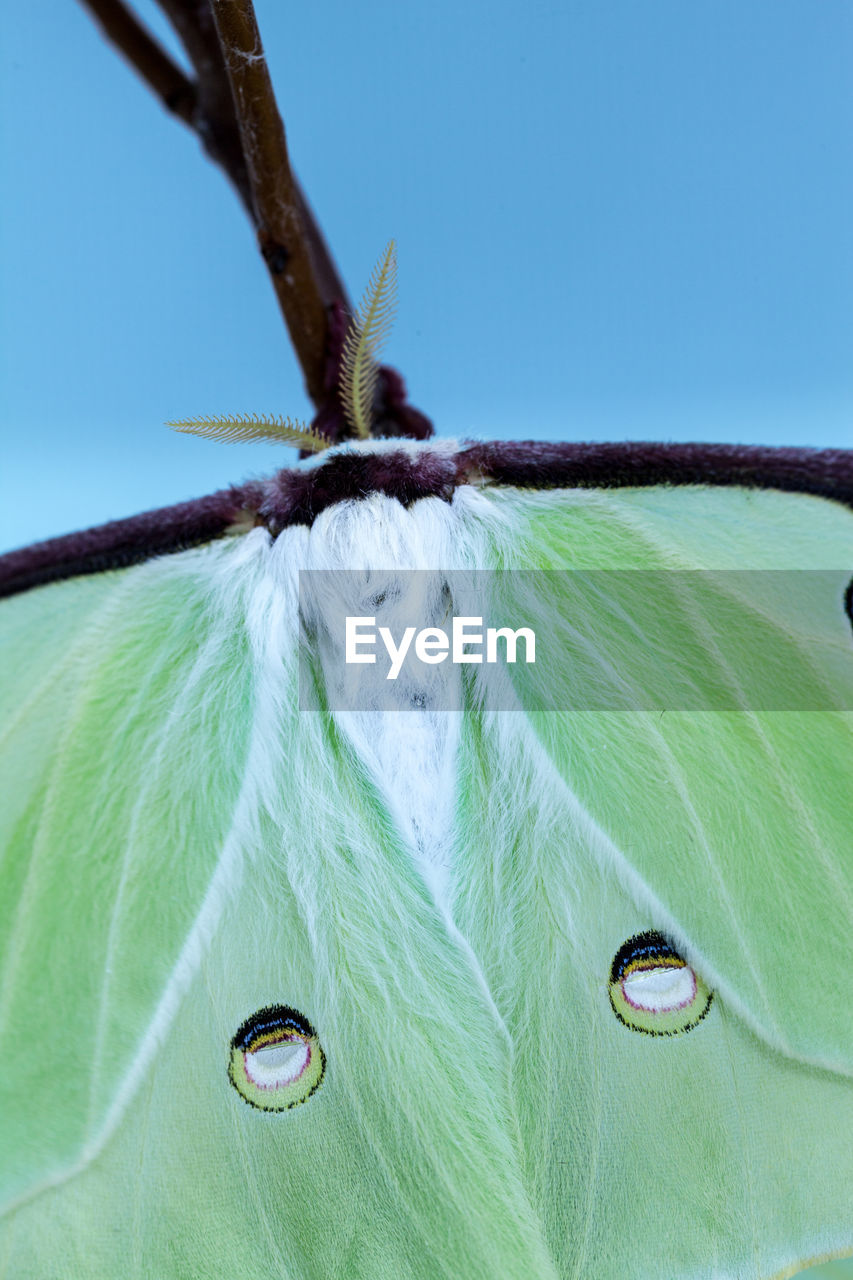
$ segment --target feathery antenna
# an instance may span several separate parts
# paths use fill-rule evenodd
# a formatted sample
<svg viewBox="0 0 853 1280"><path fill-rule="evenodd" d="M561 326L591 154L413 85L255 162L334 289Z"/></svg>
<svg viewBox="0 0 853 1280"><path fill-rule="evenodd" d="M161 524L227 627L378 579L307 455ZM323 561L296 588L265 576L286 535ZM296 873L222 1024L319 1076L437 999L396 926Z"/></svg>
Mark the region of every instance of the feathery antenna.
<svg viewBox="0 0 853 1280"><path fill-rule="evenodd" d="M392 326L397 303L396 276L396 245L392 238L374 269L359 309L352 321L345 338L342 352L340 382L342 402L346 418L358 437L369 438L379 369L378 355Z"/></svg>
<svg viewBox="0 0 853 1280"><path fill-rule="evenodd" d="M306 424L292 421L289 417L262 415L238 415L234 417L202 417L167 422L166 425L177 431L212 439L235 442L263 440L292 445L304 450L316 453L327 449L331 442Z"/></svg>

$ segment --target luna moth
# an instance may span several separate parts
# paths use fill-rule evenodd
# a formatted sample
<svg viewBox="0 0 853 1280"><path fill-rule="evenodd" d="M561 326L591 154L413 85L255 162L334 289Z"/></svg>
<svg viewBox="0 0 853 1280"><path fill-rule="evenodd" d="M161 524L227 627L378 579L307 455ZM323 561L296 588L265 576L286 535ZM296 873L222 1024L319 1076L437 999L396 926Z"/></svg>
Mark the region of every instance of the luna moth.
<svg viewBox="0 0 853 1280"><path fill-rule="evenodd" d="M779 1277L853 1250L853 1021L849 1014L853 877L851 561L853 557L853 458L841 452L684 447L365 442L340 446L269 480L4 556L2 774L2 1274L17 1277L590 1277ZM497 619L524 615L544 646L559 637L557 710L537 710L525 685L531 668L434 667L456 689L457 710L437 710L403 681L388 702L337 710L342 663L334 602L392 624L413 582L425 583L429 622L486 601ZM636 709L615 697L686 652L678 687L698 690L698 703ZM642 591L608 595L612 572Z"/></svg>
<svg viewBox="0 0 853 1280"><path fill-rule="evenodd" d="M207 435L274 436L320 455L269 479L0 557L3 713L0 728L0 1042L3 1046L0 1274L18 1278L208 1277L511 1280L778 1277L853 1251L853 1024L848 1011L853 914L851 788L853 463L847 453L675 446L418 443L370 439L390 248L370 300L337 351L352 443L331 447L338 367L321 330L347 310L308 280L324 254L282 157L262 172L277 130L250 3L169 4L197 77L192 82L119 5L89 5L163 99L206 139L249 208L285 314L302 311L308 388L330 396L310 428L282 419L198 419L183 425ZM342 623L361 618L434 658L443 625L473 619L537 636L537 664L431 661L394 679L386 662L349 666ZM395 391L396 434L426 434Z"/></svg>

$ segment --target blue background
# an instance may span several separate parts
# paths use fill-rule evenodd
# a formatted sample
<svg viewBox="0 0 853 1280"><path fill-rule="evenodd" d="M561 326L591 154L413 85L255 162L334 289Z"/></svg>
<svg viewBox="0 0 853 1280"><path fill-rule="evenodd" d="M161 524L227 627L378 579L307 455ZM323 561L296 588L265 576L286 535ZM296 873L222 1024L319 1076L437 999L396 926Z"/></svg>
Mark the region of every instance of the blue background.
<svg viewBox="0 0 853 1280"><path fill-rule="evenodd" d="M401 307L385 357L406 376L413 404L430 413L441 435L515 438L708 440L831 446L853 444L853 8L848 0L587 0L355 5L338 0L312 5L256 0L294 163L356 300L389 237L398 239ZM177 436L161 425L168 417L256 411L311 416L301 379L245 216L221 174L204 159L193 136L163 111L72 0L17 6L3 45L2 361L3 485L0 497L0 549L198 495L290 462L295 455L272 446L232 446ZM152 2L139 7L160 33L166 28Z"/></svg>

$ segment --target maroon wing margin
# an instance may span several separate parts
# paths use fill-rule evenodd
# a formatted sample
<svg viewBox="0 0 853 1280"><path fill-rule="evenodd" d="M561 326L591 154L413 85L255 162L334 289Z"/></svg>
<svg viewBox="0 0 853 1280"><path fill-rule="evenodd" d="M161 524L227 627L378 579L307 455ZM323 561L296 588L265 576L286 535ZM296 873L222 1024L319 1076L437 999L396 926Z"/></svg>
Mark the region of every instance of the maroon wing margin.
<svg viewBox="0 0 853 1280"><path fill-rule="evenodd" d="M683 485L739 486L807 493L832 499L853 507L853 450L823 450L704 444L493 442L468 444L453 452L438 444L414 451L404 448L368 453L357 451L340 454L313 468L282 470L267 481L236 486L199 499L147 512L0 555L0 597L57 580L119 568L162 554L173 553L252 526L266 526L274 535L292 524L307 524L332 503L380 491L406 504L430 495L449 500L457 486L469 483L543 489L598 487L602 488Z"/></svg>

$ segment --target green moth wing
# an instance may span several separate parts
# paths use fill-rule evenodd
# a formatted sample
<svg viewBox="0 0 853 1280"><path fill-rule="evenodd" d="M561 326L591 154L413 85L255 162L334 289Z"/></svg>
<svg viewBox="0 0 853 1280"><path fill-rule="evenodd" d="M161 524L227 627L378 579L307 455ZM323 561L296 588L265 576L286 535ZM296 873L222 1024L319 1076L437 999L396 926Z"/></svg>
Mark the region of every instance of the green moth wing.
<svg viewBox="0 0 853 1280"><path fill-rule="evenodd" d="M3 684L3 1010L4 1194L0 1262L9 1276L539 1277L779 1277L853 1247L853 1061L847 1005L850 923L850 636L842 602L853 556L853 516L842 503L808 494L655 485L614 490L447 483L446 452L424 450L425 482L407 471L399 494L366 485L363 448L315 467L312 515L122 569L34 588L3 605L4 652L22 680ZM337 653L323 629L323 600L299 603L300 570L355 571L361 603L390 611L410 572L489 570L492 603L546 635L552 625L601 697L580 707L571 682L556 711L535 710L525 670L512 670L514 709L493 710L484 671L458 678L465 712L334 711ZM602 707L618 659L623 685L642 686L647 658L618 648L598 610L578 609L574 571L670 574L746 570L788 574L759 584L760 630L808 683L807 709ZM706 657L751 677L766 704L760 657L728 632L701 592L678 637L701 635ZM752 619L754 599L721 595L727 578L706 597ZM662 976L681 994L669 1005L648 996ZM351 496L332 477L352 466ZM653 626L636 599L635 625Z"/></svg>
<svg viewBox="0 0 853 1280"><path fill-rule="evenodd" d="M30 1042L44 1069L35 1081L21 1071L8 1104L12 1183L1 1254L11 1275L433 1275L533 1265L540 1275L554 1274L526 1197L513 1141L504 1044L492 1042L492 1010L472 1006L469 955L442 929L403 842L333 727L317 714L300 716L296 698L297 564L309 535L299 528L274 544L262 531L101 578L48 586L10 602L10 628L20 637L77 591L120 593L108 618L90 621L104 648L86 644L79 691L55 715L53 732L64 745L60 763L41 737L39 759L67 788L63 813L73 810L73 831L59 843L59 823L41 836L41 808L12 844L11 859L27 863L34 841L60 859L26 896L12 894L5 971L12 996L5 1051ZM316 1032L326 1066L315 1094L277 1112L249 1105L232 1078L233 1041L252 1015L285 1007ZM68 763L76 746L98 779L109 769L110 791L79 781ZM463 1024L483 1046L474 1071L465 1062ZM98 932L80 917L79 901L97 903L104 920ZM94 1046L111 1043L117 1020L121 1041L104 1064ZM105 987L116 1013L99 1035ZM182 717L206 706L208 719L186 725ZM82 953L73 968L64 948L74 944ZM106 669L122 686L104 686Z"/></svg>
<svg viewBox="0 0 853 1280"><path fill-rule="evenodd" d="M676 490L668 492L624 490L614 494L495 496L496 504L513 506L513 545L499 548L503 559L574 571L543 575L549 591L523 599L524 614L557 656L542 676L561 712L530 717L550 757L615 844L614 855L624 860L705 954L718 976L730 974L730 997L780 1050L847 1073L853 1070L853 1023L829 1000L816 1002L814 970L841 975L853 924L853 861L846 854L853 817L853 754L850 736L853 705L853 630L845 604L853 552L853 518L845 506L798 494ZM684 670L671 685L662 685L655 668L684 658ZM651 688L671 700L644 710L630 706ZM609 570L630 569L615 575L614 604L607 600ZM611 618L612 626L596 631L598 614ZM600 786L602 760L612 785ZM517 579L509 573L499 580L511 589Z"/></svg>
<svg viewBox="0 0 853 1280"><path fill-rule="evenodd" d="M17 597L3 609L4 696L2 745L3 955L0 1013L7 1061L17 1065L4 1076L4 1198L65 1174L103 1141L123 1106L123 1089L132 1089L150 1059L158 1027L180 995L180 969L192 949L216 862L229 837L246 757L251 692L238 630L209 634L216 574L202 586L181 558L76 580ZM189 557L215 560L218 550Z"/></svg>
<svg viewBox="0 0 853 1280"><path fill-rule="evenodd" d="M495 794L513 793L513 805L538 817L525 826L530 840L498 874L471 884L466 933L504 983L513 956L519 1108L529 1107L530 1150L553 1152L570 1127L572 1156L536 1168L549 1241L566 1274L704 1274L786 1276L810 1260L848 1251L853 1211L853 1023L844 1013L853 929L853 872L848 833L853 827L853 645L845 603L853 554L853 517L845 507L800 494L625 489L615 493L494 494L493 560L519 572L498 579L500 622L533 627L543 647L560 637L560 657L543 678L557 710L528 712L525 751L515 741L513 766L485 770L489 741L510 733L501 710L485 720L467 758L467 772L481 780L464 822L471 831ZM682 1035L658 1017L659 1034L635 1012L631 1026L608 994L613 962L626 941L661 930L714 996ZM714 665L741 701L625 711L625 682L642 693L651 681L664 614L673 632L666 649L671 662L699 635L702 664L688 671L703 682ZM790 697L830 671L829 689L814 686L805 710L768 709L763 684L769 653L746 642L753 612L779 649L774 666ZM640 583L609 600L608 574L624 570ZM606 633L597 620L619 609L624 625ZM523 668L517 679L520 704L535 692ZM726 593L741 596L754 583L733 619ZM661 597L671 576L678 585L668 611ZM539 954L531 951L534 921L541 921ZM481 819L480 840L489 840L489 818Z"/></svg>

